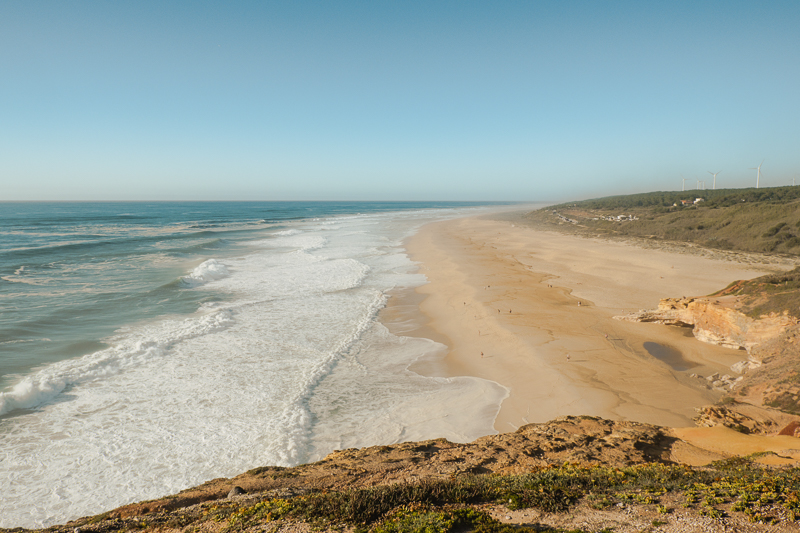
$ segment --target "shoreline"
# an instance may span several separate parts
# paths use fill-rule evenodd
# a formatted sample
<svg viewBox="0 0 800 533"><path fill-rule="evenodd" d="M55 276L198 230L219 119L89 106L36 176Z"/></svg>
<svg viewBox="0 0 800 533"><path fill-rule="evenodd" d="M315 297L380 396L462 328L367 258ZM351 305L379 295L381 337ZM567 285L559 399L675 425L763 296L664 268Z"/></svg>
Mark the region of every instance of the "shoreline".
<svg viewBox="0 0 800 533"><path fill-rule="evenodd" d="M707 390L691 373L731 372L728 366L747 357L744 352L698 342L687 329L652 324L626 323L611 318L627 311L655 307L661 297L708 294L736 279L753 278L769 271L766 267L747 267L733 262L634 246L629 243L600 240L533 229L514 222L513 216L494 221L487 215L434 222L424 226L404 243L409 257L420 265L429 282L418 289L393 293L379 319L394 334L432 339L448 346L448 353L442 360L414 362L409 370L431 377L469 376L492 380L510 391L493 423L494 431L507 432L527 423L543 422L565 415L589 415L675 427L690 427L697 407L715 402L722 394ZM649 354L645 342L673 349L696 367L678 371Z"/></svg>

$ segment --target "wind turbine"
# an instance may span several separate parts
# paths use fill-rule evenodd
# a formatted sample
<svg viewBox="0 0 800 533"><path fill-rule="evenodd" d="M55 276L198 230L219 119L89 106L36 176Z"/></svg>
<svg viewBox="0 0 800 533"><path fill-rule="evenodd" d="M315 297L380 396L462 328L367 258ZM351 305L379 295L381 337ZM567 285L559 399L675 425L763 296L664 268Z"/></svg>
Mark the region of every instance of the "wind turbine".
<svg viewBox="0 0 800 533"><path fill-rule="evenodd" d="M680 174L682 178L682 191L685 191L685 186L686 178L684 178L682 174Z"/></svg>
<svg viewBox="0 0 800 533"><path fill-rule="evenodd" d="M761 172L760 169L763 164L763 162L766 160L762 160L762 163L757 167L753 167L749 168L752 170L753 169L757 170L757 181L756 188L759 188Z"/></svg>
<svg viewBox="0 0 800 533"><path fill-rule="evenodd" d="M713 188L715 191L716 185L716 177L721 171L714 173L713 173L710 171L708 171L708 173L713 175L714 179L713 180Z"/></svg>

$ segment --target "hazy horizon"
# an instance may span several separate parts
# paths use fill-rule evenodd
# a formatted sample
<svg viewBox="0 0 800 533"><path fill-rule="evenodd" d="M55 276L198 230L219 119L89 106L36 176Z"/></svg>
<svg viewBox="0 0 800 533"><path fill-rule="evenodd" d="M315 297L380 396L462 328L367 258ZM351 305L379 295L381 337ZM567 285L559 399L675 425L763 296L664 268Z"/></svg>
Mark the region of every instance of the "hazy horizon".
<svg viewBox="0 0 800 533"><path fill-rule="evenodd" d="M681 173L689 190L700 180L710 189L716 171L718 188L753 187L762 159L762 188L800 183L800 103L795 95L800 81L800 4L729 2L649 4L634 2L527 2L345 3L305 2L269 6L258 2L139 2L135 3L8 1L0 5L1 116L0 201L524 201L555 201L681 188Z"/></svg>

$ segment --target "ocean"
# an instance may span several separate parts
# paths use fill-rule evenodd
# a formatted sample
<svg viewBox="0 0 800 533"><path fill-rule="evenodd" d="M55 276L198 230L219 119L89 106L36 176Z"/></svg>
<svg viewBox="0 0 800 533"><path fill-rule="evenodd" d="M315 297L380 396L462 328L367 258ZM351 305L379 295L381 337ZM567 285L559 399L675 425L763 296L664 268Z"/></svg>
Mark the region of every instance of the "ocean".
<svg viewBox="0 0 800 533"><path fill-rule="evenodd" d="M377 318L390 292L412 289L426 281L402 249L402 241L427 222L486 211L486 206L462 203L289 202L156 203L0 203L0 527L44 527L132 502L168 495L217 477L229 477L260 465L290 466L319 459L334 449L443 437L462 443L493 432L492 422L507 391L498 384L476 378L423 377L407 369L416 360L443 357L446 347L427 339L393 335Z"/></svg>

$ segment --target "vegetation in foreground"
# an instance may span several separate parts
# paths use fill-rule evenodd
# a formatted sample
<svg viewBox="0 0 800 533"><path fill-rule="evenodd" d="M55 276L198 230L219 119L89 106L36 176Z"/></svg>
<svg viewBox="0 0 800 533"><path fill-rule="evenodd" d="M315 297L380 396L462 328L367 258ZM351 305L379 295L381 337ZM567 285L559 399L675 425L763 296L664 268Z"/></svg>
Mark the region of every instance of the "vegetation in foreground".
<svg viewBox="0 0 800 533"><path fill-rule="evenodd" d="M566 465L544 468L525 475L465 475L444 480L432 480L342 491L314 492L292 497L268 497L255 503L251 500L241 503L234 499L205 504L193 512L187 510L162 517L148 517L148 523L117 520L118 527L102 527L103 532L113 529L126 530L163 526L182 527L212 522L223 532L262 531L271 523L281 521L303 521L316 528L335 529L345 528L374 533L445 533L459 531L499 533L523 530L560 531L538 525L533 529L502 524L482 509L482 505L502 503L509 509L534 509L548 513L565 513L581 503L602 511L618 504L648 506L666 520L677 507L689 508L706 517L718 518L742 512L751 522L771 523L800 520L800 468L764 468L748 457L722 461L702 469L652 463L623 468ZM81 531L90 531L92 526L82 526Z"/></svg>
<svg viewBox="0 0 800 533"><path fill-rule="evenodd" d="M800 186L750 189L695 190L679 192L656 192L579 201L552 206L532 212L526 217L533 223L553 227L560 227L591 234L614 235L693 243L709 248L749 252L800 255ZM624 219L618 220L619 215L628 215Z"/></svg>

